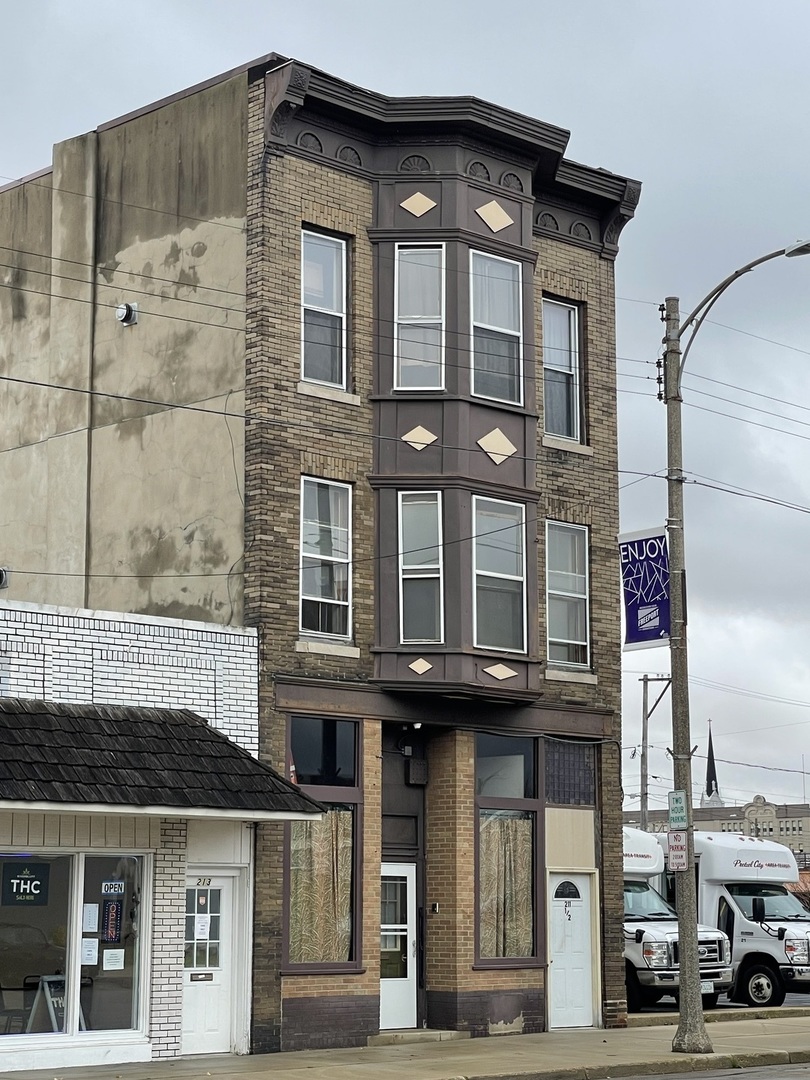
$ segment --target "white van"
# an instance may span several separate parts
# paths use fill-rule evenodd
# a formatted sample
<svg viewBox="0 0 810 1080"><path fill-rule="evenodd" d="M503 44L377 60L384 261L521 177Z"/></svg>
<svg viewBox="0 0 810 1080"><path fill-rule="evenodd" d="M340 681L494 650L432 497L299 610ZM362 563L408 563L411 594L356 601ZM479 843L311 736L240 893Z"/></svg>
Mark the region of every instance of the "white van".
<svg viewBox="0 0 810 1080"><path fill-rule="evenodd" d="M664 870L664 853L654 835L636 829L623 827L625 969L628 1011L637 1012L646 1004L652 1004L667 996L678 997L679 986L677 913L651 884L651 879L662 879ZM698 925L698 945L700 960L700 987L704 1009L716 1006L719 995L731 986L730 948L727 934L709 926Z"/></svg>
<svg viewBox="0 0 810 1080"><path fill-rule="evenodd" d="M753 1006L780 1006L787 992L810 993L810 913L786 887L785 883L796 883L800 879L793 851L783 845L766 839L730 833L695 831L694 835L699 919L725 931L730 937L734 980L728 995L731 1000ZM667 852L666 834L656 834L663 851Z"/></svg>

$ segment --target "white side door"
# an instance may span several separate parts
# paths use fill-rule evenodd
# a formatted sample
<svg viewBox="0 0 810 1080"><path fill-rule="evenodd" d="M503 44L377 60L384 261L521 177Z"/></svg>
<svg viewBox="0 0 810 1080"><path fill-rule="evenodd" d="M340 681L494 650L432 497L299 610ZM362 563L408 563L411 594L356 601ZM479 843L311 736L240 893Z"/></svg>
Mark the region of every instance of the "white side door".
<svg viewBox="0 0 810 1080"><path fill-rule="evenodd" d="M591 1027L594 1023L593 979L593 959L591 943L591 875L552 873L549 882L550 910L550 951L548 1023L550 1028L577 1027Z"/></svg>
<svg viewBox="0 0 810 1080"><path fill-rule="evenodd" d="M380 1029L408 1029L416 1027L417 1009L416 883L416 868L414 864L382 863L381 870L380 1020Z"/></svg>
<svg viewBox="0 0 810 1080"><path fill-rule="evenodd" d="M234 929L233 923L234 903L233 878L191 874L187 879L185 925L184 981L182 1028L182 1054L228 1053L232 1048L232 1026L234 983L232 965Z"/></svg>

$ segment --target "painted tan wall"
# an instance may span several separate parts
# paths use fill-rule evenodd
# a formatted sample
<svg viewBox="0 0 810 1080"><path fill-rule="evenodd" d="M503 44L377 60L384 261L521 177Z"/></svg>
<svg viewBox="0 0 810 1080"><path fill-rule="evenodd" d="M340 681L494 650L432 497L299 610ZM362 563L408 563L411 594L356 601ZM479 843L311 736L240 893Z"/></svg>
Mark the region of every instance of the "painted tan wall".
<svg viewBox="0 0 810 1080"><path fill-rule="evenodd" d="M547 807L545 813L546 841L546 864L550 869L591 870L596 866L594 810L588 809L577 809L553 807Z"/></svg>
<svg viewBox="0 0 810 1080"><path fill-rule="evenodd" d="M13 376L94 391L94 396L29 386L2 408L13 451L0 457L4 510L0 524L0 564L13 569L8 599L239 623L242 617L244 429L244 362L246 78L241 76L111 127L55 146L53 180L33 181L0 195L0 242L41 255L14 270L27 287L38 269L37 289L0 298L12 317L13 333L0 335L0 355ZM138 325L123 327L114 314L122 301L139 304Z"/></svg>

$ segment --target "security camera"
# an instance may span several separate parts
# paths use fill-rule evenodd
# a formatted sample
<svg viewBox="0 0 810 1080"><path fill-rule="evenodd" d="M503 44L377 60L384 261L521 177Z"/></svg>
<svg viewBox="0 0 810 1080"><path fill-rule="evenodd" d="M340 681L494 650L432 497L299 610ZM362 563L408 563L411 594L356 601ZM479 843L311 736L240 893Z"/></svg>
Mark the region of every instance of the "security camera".
<svg viewBox="0 0 810 1080"><path fill-rule="evenodd" d="M138 305L135 303L128 303L124 302L117 306L115 310L115 314L116 318L122 325L127 326L135 325L138 320Z"/></svg>

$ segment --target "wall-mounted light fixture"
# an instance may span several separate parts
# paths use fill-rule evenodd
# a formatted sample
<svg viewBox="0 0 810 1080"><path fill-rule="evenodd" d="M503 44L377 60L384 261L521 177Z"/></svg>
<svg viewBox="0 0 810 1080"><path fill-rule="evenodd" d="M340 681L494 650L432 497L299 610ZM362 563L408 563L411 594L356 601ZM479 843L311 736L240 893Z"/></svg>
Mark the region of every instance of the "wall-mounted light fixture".
<svg viewBox="0 0 810 1080"><path fill-rule="evenodd" d="M138 320L138 305L135 303L130 303L124 302L117 306L115 310L115 318L124 326L131 326L137 324Z"/></svg>
<svg viewBox="0 0 810 1080"><path fill-rule="evenodd" d="M8 588L9 584L9 573L8 569L0 567L0 589L4 589Z"/></svg>

